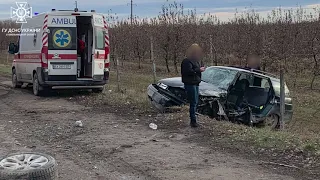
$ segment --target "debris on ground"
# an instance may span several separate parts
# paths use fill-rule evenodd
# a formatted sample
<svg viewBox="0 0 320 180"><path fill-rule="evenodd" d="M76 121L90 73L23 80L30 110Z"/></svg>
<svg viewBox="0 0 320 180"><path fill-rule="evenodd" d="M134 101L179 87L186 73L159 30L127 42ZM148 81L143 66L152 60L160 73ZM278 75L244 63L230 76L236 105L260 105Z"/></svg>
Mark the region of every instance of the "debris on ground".
<svg viewBox="0 0 320 180"><path fill-rule="evenodd" d="M151 129L156 130L157 129L157 125L153 123L150 123L149 126Z"/></svg>
<svg viewBox="0 0 320 180"><path fill-rule="evenodd" d="M76 121L75 125L78 127L83 127L83 125L82 121Z"/></svg>

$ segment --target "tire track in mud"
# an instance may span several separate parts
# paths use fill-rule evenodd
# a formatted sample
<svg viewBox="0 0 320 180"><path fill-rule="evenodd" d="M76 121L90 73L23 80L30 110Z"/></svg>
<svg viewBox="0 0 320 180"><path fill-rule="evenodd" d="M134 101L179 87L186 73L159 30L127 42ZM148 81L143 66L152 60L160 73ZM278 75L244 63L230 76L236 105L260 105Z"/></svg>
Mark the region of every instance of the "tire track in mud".
<svg viewBox="0 0 320 180"><path fill-rule="evenodd" d="M13 93L12 89L7 87L7 86L0 84L0 100L1 100Z"/></svg>
<svg viewBox="0 0 320 180"><path fill-rule="evenodd" d="M83 146L83 144L73 140L76 137L80 135L84 135L89 132L87 130L77 132L71 132L70 134L64 135L64 137L48 142L46 138L40 138L35 135L28 136L28 139L32 139L41 142L41 144L47 144L41 148L46 150L45 146L50 145L46 147L55 153L61 153L66 154L71 157L73 156L71 152L76 152L79 154L86 159L90 159L92 161L101 161L101 155L106 157L102 157L104 162L113 162L108 164L112 167L110 171L116 171L120 173L122 177L126 177L130 177L130 179L154 179L156 180L160 178L155 177L139 168L132 165L120 157L114 157L114 155L122 151L119 149L111 148L102 149L100 150L95 148L93 149L87 146ZM13 113L11 118L15 119L19 119L24 117L25 122L27 119L31 123L38 119L41 127L41 115L49 113L55 113L55 111L41 111L35 110L23 109L10 103L10 96L14 96L15 90L11 89L7 89L7 92L1 96L1 102L7 106L7 108L4 108ZM77 158L68 158L76 163L77 165L82 166L82 162ZM101 175L97 177L104 179L108 179L107 177ZM62 148L60 149L55 149L58 143ZM25 140L22 136L18 137L27 144ZM66 153L64 149L68 149L69 153ZM17 94L24 93L18 90ZM43 100L41 97L36 99ZM67 113L67 111L63 111L63 113ZM83 113L90 113L89 112L80 112ZM33 144L39 144L34 142ZM100 174L99 172L95 174ZM131 175L127 176L125 174ZM21 129L24 131L25 129ZM64 146L67 148L62 147Z"/></svg>

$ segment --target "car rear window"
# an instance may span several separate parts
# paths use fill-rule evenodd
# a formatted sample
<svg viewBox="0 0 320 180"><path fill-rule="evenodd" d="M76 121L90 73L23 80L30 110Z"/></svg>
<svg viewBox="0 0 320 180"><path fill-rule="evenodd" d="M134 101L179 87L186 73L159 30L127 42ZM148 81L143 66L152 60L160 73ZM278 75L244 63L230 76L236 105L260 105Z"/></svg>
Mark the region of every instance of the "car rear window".
<svg viewBox="0 0 320 180"><path fill-rule="evenodd" d="M77 39L76 28L74 27L51 27L49 28L50 32L48 36L48 49L51 50L76 50L77 48Z"/></svg>
<svg viewBox="0 0 320 180"><path fill-rule="evenodd" d="M280 97L280 82L278 81L272 80L272 85L275 91L276 96ZM285 97L289 97L290 95L289 90L286 84L285 85Z"/></svg>

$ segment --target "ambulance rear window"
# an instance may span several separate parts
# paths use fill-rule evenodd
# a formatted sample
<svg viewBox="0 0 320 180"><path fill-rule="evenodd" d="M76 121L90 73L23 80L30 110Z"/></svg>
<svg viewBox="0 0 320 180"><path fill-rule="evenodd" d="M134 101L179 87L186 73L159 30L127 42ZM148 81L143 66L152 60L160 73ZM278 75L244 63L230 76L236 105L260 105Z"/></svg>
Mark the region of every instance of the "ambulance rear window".
<svg viewBox="0 0 320 180"><path fill-rule="evenodd" d="M95 32L96 31L95 35L96 33L95 42L95 48L98 49L103 50L105 47L104 37L105 33L103 29L101 28L96 28Z"/></svg>
<svg viewBox="0 0 320 180"><path fill-rule="evenodd" d="M48 40L48 46L49 50L76 50L77 48L76 29L75 27L51 27L49 28L50 32Z"/></svg>

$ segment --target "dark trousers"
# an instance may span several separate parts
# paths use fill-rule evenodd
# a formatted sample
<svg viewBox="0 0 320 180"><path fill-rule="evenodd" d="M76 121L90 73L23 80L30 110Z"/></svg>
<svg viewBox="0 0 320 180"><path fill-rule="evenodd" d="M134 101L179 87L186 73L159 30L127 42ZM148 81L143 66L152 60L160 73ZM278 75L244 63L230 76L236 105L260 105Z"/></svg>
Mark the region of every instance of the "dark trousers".
<svg viewBox="0 0 320 180"><path fill-rule="evenodd" d="M195 85L184 85L188 98L190 105L189 111L191 123L195 123L197 122L196 117L196 111L198 103L199 97L199 86Z"/></svg>

